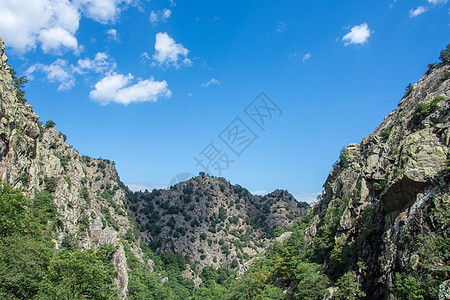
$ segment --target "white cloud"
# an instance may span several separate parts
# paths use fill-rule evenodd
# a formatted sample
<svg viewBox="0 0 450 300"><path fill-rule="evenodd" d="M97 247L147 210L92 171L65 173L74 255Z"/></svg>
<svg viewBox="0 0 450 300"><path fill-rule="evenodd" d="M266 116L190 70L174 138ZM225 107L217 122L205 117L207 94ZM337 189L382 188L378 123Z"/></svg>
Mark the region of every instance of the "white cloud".
<svg viewBox="0 0 450 300"><path fill-rule="evenodd" d="M124 7L132 2L132 0L74 0L73 2L87 17L92 19L98 22L103 24L112 23L116 20L121 11Z"/></svg>
<svg viewBox="0 0 450 300"><path fill-rule="evenodd" d="M0 13L0 34L9 47L22 54L34 50L39 44L44 52L54 52L59 53L64 49L69 49L77 52L80 50L76 36L79 26L81 14L103 24L114 22L123 8L136 0L21 0L1 0L0 3L1 8Z"/></svg>
<svg viewBox="0 0 450 300"><path fill-rule="evenodd" d="M175 43L174 39L166 33L160 33L162 32L156 34L155 53L152 57L161 67L166 67L171 66L178 68L182 65L188 66L192 65L191 60L187 58L189 50L184 47L181 43Z"/></svg>
<svg viewBox="0 0 450 300"><path fill-rule="evenodd" d="M429 3L434 5L445 4L447 3L447 0L428 0Z"/></svg>
<svg viewBox="0 0 450 300"><path fill-rule="evenodd" d="M306 53L303 57L302 60L303 63L309 59L310 59L311 55L310 53Z"/></svg>
<svg viewBox="0 0 450 300"><path fill-rule="evenodd" d="M220 83L220 81L219 81L214 78L212 78L212 79L205 83L202 83L201 86L204 87L209 87L211 85L219 85Z"/></svg>
<svg viewBox="0 0 450 300"><path fill-rule="evenodd" d="M157 13L152 10L150 14L149 19L152 24L157 24L159 20L159 17Z"/></svg>
<svg viewBox="0 0 450 300"><path fill-rule="evenodd" d="M110 38L116 41L118 41L117 30L112 28L108 30L107 33Z"/></svg>
<svg viewBox="0 0 450 300"><path fill-rule="evenodd" d="M363 23L363 24L352 27L350 32L347 33L342 39L342 41L344 41L345 46L353 44L363 44L367 42L369 37L372 33L368 27L367 23Z"/></svg>
<svg viewBox="0 0 450 300"><path fill-rule="evenodd" d="M45 78L50 82L59 83L58 89L59 91L68 90L75 86L76 79L75 75L85 75L91 72L104 75L105 74L110 74L115 71L117 67L116 62L105 53L103 52L98 52L92 60L88 58L79 59L76 65L70 64L67 60L61 59L55 60L52 64L46 65L39 63L35 64L28 68L26 73L30 80L34 79L33 73L37 72L41 72L45 74Z"/></svg>
<svg viewBox="0 0 450 300"><path fill-rule="evenodd" d="M64 47L74 50L76 50L78 44L74 35L78 29L79 25L80 14L71 2L63 0L22 0L20 1L2 1L0 13L0 35L11 48L20 53L24 53L35 49L39 40L44 51L49 52L53 50L57 51Z"/></svg>
<svg viewBox="0 0 450 300"><path fill-rule="evenodd" d="M40 33L38 39L41 44L41 47L44 52L47 53L51 52L59 54L65 48L73 50L78 53L78 42L74 35L64 29L60 27L53 27L49 29L43 29Z"/></svg>
<svg viewBox="0 0 450 300"><path fill-rule="evenodd" d="M171 97L171 92L167 87L167 81L156 81L152 78L144 80L138 79L136 83L132 84L133 76L130 74L126 75L113 73L113 74L107 76L95 84L95 90L90 92L90 98L95 101L103 105L113 102L125 105L135 102L155 102L162 97Z"/></svg>
<svg viewBox="0 0 450 300"><path fill-rule="evenodd" d="M152 10L149 17L149 21L153 24L152 25L156 26L159 22L160 21L166 22L171 15L172 11L169 9L165 9L162 11L156 11L156 12Z"/></svg>
<svg viewBox="0 0 450 300"><path fill-rule="evenodd" d="M107 54L103 52L98 52L95 56L93 60L86 58L78 60L77 65L74 69L74 73L83 74L88 71L92 71L99 74L108 74L113 72L116 70L117 66L116 62Z"/></svg>
<svg viewBox="0 0 450 300"><path fill-rule="evenodd" d="M73 66L66 60L61 59L57 59L56 61L49 65L44 65L39 63L32 66L26 71L26 74L32 77L32 73L39 71L45 73L46 79L50 82L59 83L58 91L62 91L71 89L75 84L75 78L73 74Z"/></svg>
<svg viewBox="0 0 450 300"><path fill-rule="evenodd" d="M285 31L287 28L287 24L285 22L281 21L280 21L277 26L276 32L280 33Z"/></svg>
<svg viewBox="0 0 450 300"><path fill-rule="evenodd" d="M148 53L147 52L143 52L140 56L140 59L143 61L147 61L151 60L151 59Z"/></svg>
<svg viewBox="0 0 450 300"><path fill-rule="evenodd" d="M162 13L161 19L162 18L163 20L167 20L171 15L172 11L169 9L164 9Z"/></svg>
<svg viewBox="0 0 450 300"><path fill-rule="evenodd" d="M426 8L422 6L418 6L417 8L413 10L412 8L409 13L409 14L411 18L414 17L418 16L427 11L427 8Z"/></svg>

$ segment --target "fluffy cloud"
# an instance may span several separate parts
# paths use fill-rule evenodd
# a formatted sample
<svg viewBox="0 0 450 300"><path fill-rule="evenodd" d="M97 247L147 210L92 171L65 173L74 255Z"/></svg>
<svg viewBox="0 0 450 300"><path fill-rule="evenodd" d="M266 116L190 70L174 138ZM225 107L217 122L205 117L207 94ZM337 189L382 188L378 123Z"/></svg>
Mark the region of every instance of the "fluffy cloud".
<svg viewBox="0 0 450 300"><path fill-rule="evenodd" d="M367 42L369 37L372 33L368 27L367 23L363 23L363 24L352 27L350 32L347 33L342 39L343 43L344 42L345 46L353 44L363 44Z"/></svg>
<svg viewBox="0 0 450 300"><path fill-rule="evenodd" d="M116 20L122 9L124 7L132 2L132 0L74 0L74 5L82 11L84 15L100 23L105 24L113 22Z"/></svg>
<svg viewBox="0 0 450 300"><path fill-rule="evenodd" d="M49 29L43 29L40 33L38 39L40 41L42 50L46 53L50 52L59 53L65 48L73 50L77 53L78 47L78 42L74 35L68 31L60 27L53 27Z"/></svg>
<svg viewBox="0 0 450 300"><path fill-rule="evenodd" d="M179 43L175 43L174 39L166 33L160 33L162 32L156 34L155 53L152 57L161 67L166 67L171 66L178 68L182 65L188 66L193 65L191 61L187 56L189 52L183 45Z"/></svg>
<svg viewBox="0 0 450 300"><path fill-rule="evenodd" d="M171 15L172 11L169 9L164 9L163 11L159 11L155 12L156 11L151 11L149 18L149 19L152 24L153 25L157 25L159 22L160 21L166 22Z"/></svg>
<svg viewBox="0 0 450 300"><path fill-rule="evenodd" d="M145 80L138 79L136 83L132 84L133 78L134 78L131 74L125 75L115 73L105 77L95 84L95 90L90 92L90 98L95 101L103 105L113 102L125 105L135 102L155 102L162 97L171 97L171 92L167 87L167 81L154 81L153 77Z"/></svg>
<svg viewBox="0 0 450 300"><path fill-rule="evenodd" d="M70 2L63 0L23 0L19 1L2 1L0 13L0 34L10 47L16 51L22 53L35 49L39 40L44 51L48 52L54 50L59 50L63 46L74 50L77 46L77 42L74 34L78 30L80 15L77 9Z"/></svg>
<svg viewBox="0 0 450 300"><path fill-rule="evenodd" d="M133 0L21 0L2 0L0 14L0 35L10 47L19 53L24 53L35 49L39 43L44 52L54 52L58 53L65 49L79 51L78 42L75 35L79 27L79 22L82 14L102 24L114 22L123 7L130 4Z"/></svg>
<svg viewBox="0 0 450 300"><path fill-rule="evenodd" d="M39 63L32 65L26 72L27 76L32 80L34 72L41 72L45 74L45 79L50 82L59 83L58 90L61 91L68 90L75 86L76 79L75 75L85 75L89 73L106 74L110 74L115 71L117 67L115 61L103 52L98 52L92 60L88 58L83 59L79 59L76 65L70 64L67 60L61 59L55 60L52 64L46 65Z"/></svg>
<svg viewBox="0 0 450 300"><path fill-rule="evenodd" d="M214 78L212 78L212 79L205 83L202 83L201 86L204 87L209 87L211 85L219 85L220 83L220 81L219 81Z"/></svg>
<svg viewBox="0 0 450 300"><path fill-rule="evenodd" d="M106 74L114 72L116 70L117 66L116 62L105 53L103 52L98 52L95 56L93 60L87 58L78 60L77 65L74 69L74 73L83 74L89 71L92 71L99 74Z"/></svg>
<svg viewBox="0 0 450 300"><path fill-rule="evenodd" d="M59 83L58 90L61 91L68 90L72 88L75 84L75 78L73 72L73 66L66 60L62 59L58 59L50 65L44 65L39 63L32 66L25 72L31 79L34 72L41 71L46 75L46 79L50 82Z"/></svg>
<svg viewBox="0 0 450 300"><path fill-rule="evenodd" d="M409 13L409 14L411 18L414 17L418 16L427 11L427 9L426 8L422 6L418 6L417 8L413 10L412 8Z"/></svg>
<svg viewBox="0 0 450 300"><path fill-rule="evenodd" d="M117 31L116 29L112 29L112 28L108 30L107 33L110 38L116 41L118 41Z"/></svg>

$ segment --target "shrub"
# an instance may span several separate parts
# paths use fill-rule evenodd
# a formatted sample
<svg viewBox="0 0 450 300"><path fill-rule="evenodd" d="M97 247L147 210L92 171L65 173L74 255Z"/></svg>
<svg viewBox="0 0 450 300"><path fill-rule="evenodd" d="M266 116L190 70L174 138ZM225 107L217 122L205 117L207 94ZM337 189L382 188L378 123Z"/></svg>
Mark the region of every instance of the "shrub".
<svg viewBox="0 0 450 300"><path fill-rule="evenodd" d="M10 73L12 77L14 87L16 88L16 96L19 101L25 104L26 100L24 97L25 94L24 87L28 80L25 76L16 77L17 72L12 68L10 68Z"/></svg>
<svg viewBox="0 0 450 300"><path fill-rule="evenodd" d="M347 167L351 162L351 157L347 148L344 146L340 151L339 159L341 164L343 167Z"/></svg>
<svg viewBox="0 0 450 300"><path fill-rule="evenodd" d="M60 160L60 164L63 168L65 171L71 158L70 155L63 155L56 153L55 156Z"/></svg>
<svg viewBox="0 0 450 300"><path fill-rule="evenodd" d="M230 265L232 269L234 269L238 267L239 265L239 261L238 263L237 259L234 259L231 264L232 265Z"/></svg>
<svg viewBox="0 0 450 300"><path fill-rule="evenodd" d="M424 103L422 102L418 104L415 108L415 115L426 117L434 112L439 109L439 107L438 102L446 99L442 96L437 96L431 101Z"/></svg>
<svg viewBox="0 0 450 300"><path fill-rule="evenodd" d="M54 127L56 123L52 120L48 120L45 124L45 128L48 129Z"/></svg>
<svg viewBox="0 0 450 300"><path fill-rule="evenodd" d="M361 299L367 295L360 289L361 285L356 279L356 275L355 272L348 272L338 279L337 284L339 288L335 295L334 294L334 299L347 299L352 300Z"/></svg>
<svg viewBox="0 0 450 300"><path fill-rule="evenodd" d="M403 276L398 273L395 274L394 289L394 294L400 298L398 299L424 299L423 295L425 291L423 289L419 280L412 276Z"/></svg>
<svg viewBox="0 0 450 300"><path fill-rule="evenodd" d="M63 133L60 131L59 133L59 137L62 137L64 142L66 142L67 138L67 136Z"/></svg>
<svg viewBox="0 0 450 300"><path fill-rule="evenodd" d="M405 89L405 92L404 97L406 97L410 95L414 88L412 84L410 82Z"/></svg>
<svg viewBox="0 0 450 300"><path fill-rule="evenodd" d="M29 224L29 215L27 211L31 203L20 191L3 184L0 184L0 237L10 236L20 234L27 232Z"/></svg>
<svg viewBox="0 0 450 300"><path fill-rule="evenodd" d="M441 76L440 80L443 82L444 81L448 79L449 77L450 79L450 71L445 71L440 74Z"/></svg>
<svg viewBox="0 0 450 300"><path fill-rule="evenodd" d="M393 127L393 124L385 128L380 132L380 137L384 140L382 141L386 141L389 137Z"/></svg>
<svg viewBox="0 0 450 300"><path fill-rule="evenodd" d="M102 160L98 162L97 167L100 169L105 169L106 165L104 161Z"/></svg>
<svg viewBox="0 0 450 300"><path fill-rule="evenodd" d="M89 197L89 193L87 187L84 187L80 189L79 192L79 196L84 199L87 200Z"/></svg>
<svg viewBox="0 0 450 300"><path fill-rule="evenodd" d="M49 192L50 193L54 193L56 191L57 183L57 178L54 176L50 176L52 177L45 177L44 180L45 186L45 190Z"/></svg>
<svg viewBox="0 0 450 300"><path fill-rule="evenodd" d="M68 234L64 236L61 242L61 248L70 249L72 250L80 248L79 247L78 242L74 235L72 234Z"/></svg>
<svg viewBox="0 0 450 300"><path fill-rule="evenodd" d="M446 63L450 62L450 44L447 44L446 49L442 50L440 53L439 60L440 60L445 63Z"/></svg>
<svg viewBox="0 0 450 300"><path fill-rule="evenodd" d="M28 186L29 183L31 179L31 176L27 173L22 173L19 178L20 178L20 182L21 180L23 187Z"/></svg>

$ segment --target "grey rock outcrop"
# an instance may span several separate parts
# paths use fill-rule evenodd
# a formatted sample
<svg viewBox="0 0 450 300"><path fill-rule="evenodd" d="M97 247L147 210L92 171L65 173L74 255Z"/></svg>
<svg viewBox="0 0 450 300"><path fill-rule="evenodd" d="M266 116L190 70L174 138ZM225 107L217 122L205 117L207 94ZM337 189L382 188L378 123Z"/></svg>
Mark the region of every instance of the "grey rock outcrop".
<svg viewBox="0 0 450 300"><path fill-rule="evenodd" d="M358 144L351 143L341 153L341 158L331 171L324 185L324 189L319 201L314 207L314 218L306 232L308 242L312 242L324 232L324 228L331 228L336 240L345 241L345 249L352 249L356 255L345 257L344 265L339 267L356 272L365 292L372 299L386 299L392 295L396 278L412 269L419 277L426 273L440 274L439 267L433 268L423 248L424 237L437 238L449 230L441 211L448 211L449 199L449 185L450 95L449 64L442 63L427 72L400 101L397 109L391 112L375 130ZM337 262L329 258L326 265L327 272L331 276L337 272ZM365 273L358 273L357 262L364 263L367 267ZM446 260L433 263L447 264Z"/></svg>
<svg viewBox="0 0 450 300"><path fill-rule="evenodd" d="M6 183L15 188L21 189L32 199L37 192L47 190L51 193L58 208L59 224L54 233L55 243L58 248L66 236L73 236L83 249L96 248L102 244L113 244L117 250L114 255L113 262L118 273L116 283L123 296L126 296L128 281L127 262L121 238L131 226L125 206L126 198L126 187L121 183L113 163L107 160L99 159L92 159L86 156L81 156L78 152L65 142L65 135L59 132L52 126L45 128L39 120L39 116L33 112L32 106L17 97L17 90L13 83L11 68L7 63L7 57L4 52L5 46L0 38L0 174L2 182ZM136 245L131 245L131 249L139 258L142 250Z"/></svg>

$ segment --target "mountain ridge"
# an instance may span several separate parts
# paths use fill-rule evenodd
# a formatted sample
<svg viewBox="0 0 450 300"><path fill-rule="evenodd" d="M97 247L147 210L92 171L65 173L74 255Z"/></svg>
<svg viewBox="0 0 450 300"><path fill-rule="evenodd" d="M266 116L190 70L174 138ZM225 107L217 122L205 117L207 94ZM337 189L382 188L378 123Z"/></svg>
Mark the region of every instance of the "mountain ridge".
<svg viewBox="0 0 450 300"><path fill-rule="evenodd" d="M448 299L450 294L449 244L450 238L450 100L450 65L448 61L432 66L416 84L409 86L397 109L391 112L376 129L358 144L352 143L342 149L338 160L332 168L317 202L311 205L297 201L287 191L277 190L265 196L255 196L239 185L231 185L225 178L213 178L204 173L166 189L132 193L121 181L113 162L81 155L65 142L65 134L56 131L54 122L41 123L15 83L15 72L8 66L3 43L0 38L0 173L3 183L20 190L33 200L40 191L48 193L56 207L55 220L48 223L56 250L63 250L74 240L84 251L110 245L115 249L111 259L117 274L115 281L121 298L138 299L296 299L406 299L410 297Z"/></svg>

